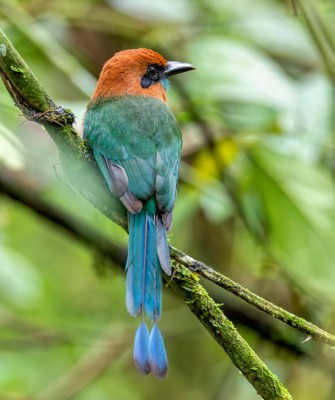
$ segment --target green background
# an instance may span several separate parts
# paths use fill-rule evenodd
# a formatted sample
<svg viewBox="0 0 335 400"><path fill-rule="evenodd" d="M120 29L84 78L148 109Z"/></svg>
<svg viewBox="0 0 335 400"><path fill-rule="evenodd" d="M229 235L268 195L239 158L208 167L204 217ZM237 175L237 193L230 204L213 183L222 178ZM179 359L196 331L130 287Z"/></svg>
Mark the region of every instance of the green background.
<svg viewBox="0 0 335 400"><path fill-rule="evenodd" d="M198 70L171 79L169 102L181 125L184 140L183 159L170 243L228 276L260 295L331 332L335 330L335 250L334 241L335 223L334 156L335 7L332 0L301 1L295 16L293 2L269 0L131 0L87 1L49 0L0 0L0 24L53 99L76 113L78 130L103 63L117 51L128 48L147 47L159 51L168 59L193 63ZM53 399L103 400L110 399L254 400L259 396L177 296L169 289L164 290L164 311L160 326L164 334L170 363L168 377L160 383L151 376L143 377L133 367L131 352L134 332L139 321L128 316L124 305L125 287L124 275L108 268L97 254L63 231L6 197L0 196L0 400ZM279 377L296 400L334 400L334 349L312 341L304 342L306 336L252 308L223 290L202 282L262 359ZM101 215L72 189L62 173L55 145L40 126L24 120L1 83L0 100L0 173L7 173L41 191L45 199L99 229L119 244L126 246L127 234ZM208 131L213 143L208 144Z"/></svg>

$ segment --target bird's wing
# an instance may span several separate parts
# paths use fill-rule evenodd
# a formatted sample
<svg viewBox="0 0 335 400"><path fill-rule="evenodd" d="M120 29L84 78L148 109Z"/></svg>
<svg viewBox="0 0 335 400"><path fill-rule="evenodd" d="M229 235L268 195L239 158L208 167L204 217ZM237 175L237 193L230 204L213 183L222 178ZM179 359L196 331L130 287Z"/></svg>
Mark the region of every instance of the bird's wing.
<svg viewBox="0 0 335 400"><path fill-rule="evenodd" d="M103 154L98 151L93 150L93 154L104 177L107 183L112 194L120 199L125 206L129 212L134 213L141 211L142 207L142 202L133 195L128 189L128 177L124 169L120 166L104 156Z"/></svg>
<svg viewBox="0 0 335 400"><path fill-rule="evenodd" d="M112 193L123 200L122 196L128 197L123 202L129 211L136 212L137 207L136 200L144 201L155 195L158 209L164 214L171 212L175 200L181 145L181 134L177 123L169 107L160 100L137 96L125 96L118 99L97 102L89 107L85 118L84 135L89 145L93 149L95 157ZM128 209L127 200L132 209Z"/></svg>

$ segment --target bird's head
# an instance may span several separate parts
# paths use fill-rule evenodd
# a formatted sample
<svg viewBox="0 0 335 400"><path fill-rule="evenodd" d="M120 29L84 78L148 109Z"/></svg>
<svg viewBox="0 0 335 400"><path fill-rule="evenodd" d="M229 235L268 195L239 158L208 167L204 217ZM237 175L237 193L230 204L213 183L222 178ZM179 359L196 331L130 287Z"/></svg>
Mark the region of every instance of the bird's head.
<svg viewBox="0 0 335 400"><path fill-rule="evenodd" d="M158 98L166 102L166 96L167 80L169 76L196 69L190 64L174 61L167 61L163 56L152 50L141 48L139 49L125 50L117 53L110 59L105 64L101 72L97 86L92 99L115 97L125 95L139 95Z"/></svg>

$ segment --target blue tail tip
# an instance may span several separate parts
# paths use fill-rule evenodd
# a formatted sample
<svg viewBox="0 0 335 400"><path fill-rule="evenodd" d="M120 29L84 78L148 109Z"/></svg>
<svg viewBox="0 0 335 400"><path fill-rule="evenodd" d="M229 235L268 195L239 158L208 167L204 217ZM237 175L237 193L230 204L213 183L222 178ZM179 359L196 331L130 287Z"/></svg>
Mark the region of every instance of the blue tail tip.
<svg viewBox="0 0 335 400"><path fill-rule="evenodd" d="M155 323L150 333L150 335L146 323L142 322L136 331L133 352L133 357L134 363L139 372L146 375L151 372L157 379L162 380L167 375L168 364L166 352L163 338L159 329Z"/></svg>
<svg viewBox="0 0 335 400"><path fill-rule="evenodd" d="M136 332L134 341L133 356L134 363L136 367L141 373L146 375L150 372L149 357L149 332L146 323L142 322Z"/></svg>
<svg viewBox="0 0 335 400"><path fill-rule="evenodd" d="M159 329L155 323L151 331L149 339L149 347L148 345L149 355L148 360L151 371L155 377L161 380L166 376L168 367L167 355L166 352L163 338Z"/></svg>

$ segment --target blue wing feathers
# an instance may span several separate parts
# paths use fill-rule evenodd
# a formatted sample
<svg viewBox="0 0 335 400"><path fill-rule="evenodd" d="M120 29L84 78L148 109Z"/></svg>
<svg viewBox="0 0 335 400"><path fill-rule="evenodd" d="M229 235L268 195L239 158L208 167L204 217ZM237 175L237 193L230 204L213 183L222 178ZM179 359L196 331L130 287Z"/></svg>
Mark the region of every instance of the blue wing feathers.
<svg viewBox="0 0 335 400"><path fill-rule="evenodd" d="M130 188L134 196L140 199L147 199L153 195L155 191L155 172L154 168L150 164L150 163L137 157L132 157L134 158L130 159L119 161L119 163L127 172L128 179Z"/></svg>

